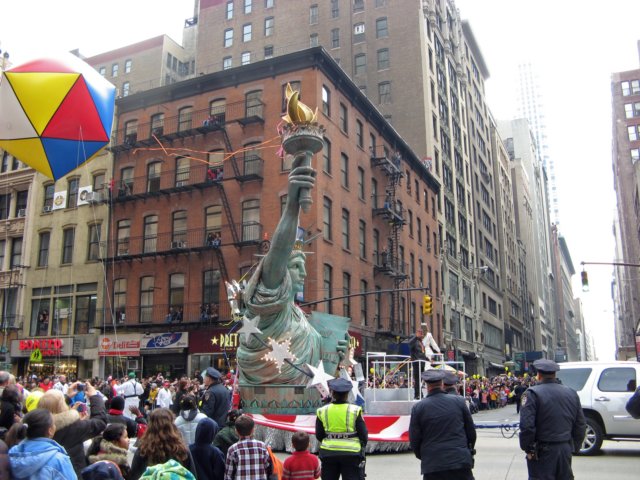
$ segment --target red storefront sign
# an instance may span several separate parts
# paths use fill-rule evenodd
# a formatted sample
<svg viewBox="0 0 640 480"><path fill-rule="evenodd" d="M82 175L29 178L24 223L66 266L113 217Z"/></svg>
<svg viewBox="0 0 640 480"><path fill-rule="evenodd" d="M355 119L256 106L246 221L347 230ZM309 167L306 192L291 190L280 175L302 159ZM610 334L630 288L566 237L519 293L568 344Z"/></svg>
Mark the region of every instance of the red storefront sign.
<svg viewBox="0 0 640 480"><path fill-rule="evenodd" d="M56 338L50 338L52 339L20 340L19 343L19 347L20 351L32 351L38 348L43 356L58 356L62 355L62 350L64 343L62 339Z"/></svg>
<svg viewBox="0 0 640 480"><path fill-rule="evenodd" d="M121 334L119 335L103 335L99 337L98 352L99 356L140 356L141 338L140 334Z"/></svg>

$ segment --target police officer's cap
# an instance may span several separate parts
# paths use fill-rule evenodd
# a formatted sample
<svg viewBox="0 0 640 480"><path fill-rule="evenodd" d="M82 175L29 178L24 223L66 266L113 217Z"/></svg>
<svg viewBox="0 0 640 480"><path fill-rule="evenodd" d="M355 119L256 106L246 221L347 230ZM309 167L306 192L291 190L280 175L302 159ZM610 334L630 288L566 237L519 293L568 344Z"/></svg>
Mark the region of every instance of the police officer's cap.
<svg viewBox="0 0 640 480"><path fill-rule="evenodd" d="M539 372L546 373L551 373L559 371L560 369L559 365L555 361L547 359L539 359L534 361L533 365L535 369Z"/></svg>
<svg viewBox="0 0 640 480"><path fill-rule="evenodd" d="M348 380L343 378L339 378L328 381L328 385L329 389L337 393L341 393L350 392L353 387L352 383Z"/></svg>
<svg viewBox="0 0 640 480"><path fill-rule="evenodd" d="M444 378L445 372L435 369L429 369L422 373L421 378L428 383L437 383L441 382Z"/></svg>
<svg viewBox="0 0 640 480"><path fill-rule="evenodd" d="M456 385L458 382L458 377L455 373L450 371L446 371L444 374L443 384L448 385Z"/></svg>
<svg viewBox="0 0 640 480"><path fill-rule="evenodd" d="M208 367L205 372L205 375L210 377L213 379L218 379L222 378L222 374L216 369L212 367Z"/></svg>

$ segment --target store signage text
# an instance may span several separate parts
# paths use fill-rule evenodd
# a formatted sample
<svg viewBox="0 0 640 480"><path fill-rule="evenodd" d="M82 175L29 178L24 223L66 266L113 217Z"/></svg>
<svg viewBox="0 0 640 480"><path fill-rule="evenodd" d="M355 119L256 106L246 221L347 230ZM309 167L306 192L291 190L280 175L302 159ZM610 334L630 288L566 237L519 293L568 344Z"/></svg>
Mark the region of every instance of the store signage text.
<svg viewBox="0 0 640 480"><path fill-rule="evenodd" d="M228 348L233 349L237 349L238 345L238 333L225 334L221 334L215 335L211 338L211 344L215 347L222 349Z"/></svg>
<svg viewBox="0 0 640 480"><path fill-rule="evenodd" d="M53 338L55 339L22 340L19 341L19 349L22 351L40 350L41 356L58 356L62 354L62 350L64 343L62 339Z"/></svg>
<svg viewBox="0 0 640 480"><path fill-rule="evenodd" d="M111 337L109 336L101 336L99 342L98 356L117 356L121 355L126 356L139 356L141 344L140 335L134 334L123 334Z"/></svg>

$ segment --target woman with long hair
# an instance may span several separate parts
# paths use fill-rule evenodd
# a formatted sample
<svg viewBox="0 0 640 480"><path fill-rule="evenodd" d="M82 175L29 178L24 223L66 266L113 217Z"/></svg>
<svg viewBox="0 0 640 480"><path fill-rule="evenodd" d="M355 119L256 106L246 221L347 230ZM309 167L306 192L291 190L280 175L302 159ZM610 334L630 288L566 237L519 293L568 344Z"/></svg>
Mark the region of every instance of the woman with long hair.
<svg viewBox="0 0 640 480"><path fill-rule="evenodd" d="M0 427L10 429L13 424L20 420L22 409L22 396L16 385L9 385L4 388L0 397Z"/></svg>
<svg viewBox="0 0 640 480"><path fill-rule="evenodd" d="M157 408L149 414L147 429L139 441L138 448L133 458L130 475L131 480L138 480L147 467L165 463L172 459L177 461L195 475L197 475L196 468L192 457L180 433L174 423L174 414L167 408Z"/></svg>
<svg viewBox="0 0 640 480"><path fill-rule="evenodd" d="M52 439L56 431L56 427L51 413L45 409L38 408L26 414L23 418L21 424L16 424L13 428L17 433L18 440L23 440L9 450L9 459L12 477L17 480L21 480L46 478L54 480L61 480L78 479L71 462L64 448Z"/></svg>
<svg viewBox="0 0 640 480"><path fill-rule="evenodd" d="M103 400L97 393L95 389L90 383L86 382L84 391L89 400L90 414L79 408L69 408L63 393L56 389L52 389L44 393L38 403L38 407L47 409L52 413L56 427L56 431L53 439L65 448L71 459L76 475L80 478L82 469L87 465L83 442L91 439L100 434L106 426L106 413ZM68 396L72 397L77 394L79 382L75 382L69 387Z"/></svg>
<svg viewBox="0 0 640 480"><path fill-rule="evenodd" d="M120 423L108 424L102 434L94 438L87 452L87 455L90 465L102 461L109 461L114 463L118 466L123 477L128 480L129 478L130 467L128 463L127 457L129 445L129 439L126 426Z"/></svg>

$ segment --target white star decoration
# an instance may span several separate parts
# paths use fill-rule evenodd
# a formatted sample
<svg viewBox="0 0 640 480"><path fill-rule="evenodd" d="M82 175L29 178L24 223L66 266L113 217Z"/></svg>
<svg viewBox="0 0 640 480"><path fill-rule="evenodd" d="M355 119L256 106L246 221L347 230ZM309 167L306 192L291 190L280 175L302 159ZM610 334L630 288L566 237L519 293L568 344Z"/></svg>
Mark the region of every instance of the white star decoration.
<svg viewBox="0 0 640 480"><path fill-rule="evenodd" d="M345 379L352 383L352 389L349 394L349 401L357 404L359 396L364 402L364 399L361 394L358 387L360 383L356 380L352 380L350 375L345 368L340 368L340 377Z"/></svg>
<svg viewBox="0 0 640 480"><path fill-rule="evenodd" d="M323 398L330 394L328 386L328 381L333 379L333 376L325 372L324 367L322 360L320 360L317 368L309 364L306 364L307 368L313 373L313 377L307 385L307 389L315 386L320 393Z"/></svg>
<svg viewBox="0 0 640 480"><path fill-rule="evenodd" d="M257 325L260 319L259 315L251 319L245 316L242 319L242 326L237 333L244 335L245 342L249 340L252 333L262 333L261 329L258 329Z"/></svg>
<svg viewBox="0 0 640 480"><path fill-rule="evenodd" d="M294 354L290 352L291 340L290 338L285 339L283 342L279 342L269 337L269 346L271 347L272 351L268 353L263 356L263 360L274 361L279 372L281 371L281 368L287 359L293 361L297 360Z"/></svg>

